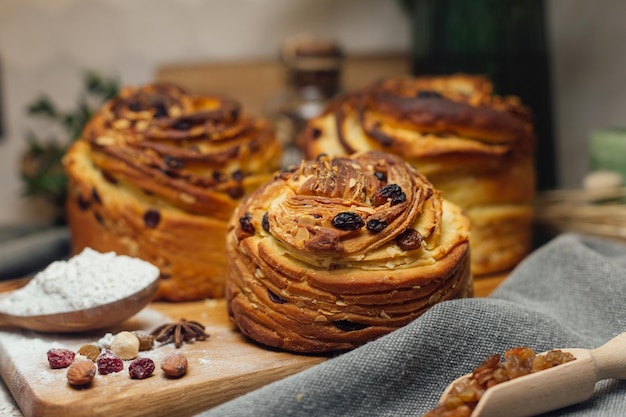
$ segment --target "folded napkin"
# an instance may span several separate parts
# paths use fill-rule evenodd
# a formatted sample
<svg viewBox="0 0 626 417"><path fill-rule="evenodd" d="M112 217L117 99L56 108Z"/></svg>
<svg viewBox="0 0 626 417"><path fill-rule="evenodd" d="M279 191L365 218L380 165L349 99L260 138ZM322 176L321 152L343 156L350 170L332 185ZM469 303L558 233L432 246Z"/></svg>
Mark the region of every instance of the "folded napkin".
<svg viewBox="0 0 626 417"><path fill-rule="evenodd" d="M449 382L473 369L489 354L501 353L514 346L529 346L538 352L565 347L596 348L626 329L626 245L581 235L564 234L538 249L519 265L505 281L490 297L449 301L438 304L412 323L386 336L352 351L335 357L324 363L245 395L201 414L205 417L216 416L419 416L436 405L439 397ZM626 416L626 381L606 380L597 384L595 394L586 402L553 412L546 416Z"/></svg>

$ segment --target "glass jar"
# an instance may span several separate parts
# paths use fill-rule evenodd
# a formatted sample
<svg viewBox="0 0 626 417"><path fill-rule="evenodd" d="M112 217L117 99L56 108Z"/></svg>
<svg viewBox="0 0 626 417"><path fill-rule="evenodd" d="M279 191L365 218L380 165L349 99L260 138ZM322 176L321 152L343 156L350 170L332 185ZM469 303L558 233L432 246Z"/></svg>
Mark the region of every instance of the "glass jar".
<svg viewBox="0 0 626 417"><path fill-rule="evenodd" d="M302 161L302 153L297 144L298 138L307 121L319 115L329 101L341 91L341 70L343 53L340 47L336 42L328 40L311 38L300 38L287 41L282 45L280 55L285 71L285 89L269 100L267 107L267 116L274 124L278 138L283 146L284 152L281 166L285 168L291 165L298 164Z"/></svg>

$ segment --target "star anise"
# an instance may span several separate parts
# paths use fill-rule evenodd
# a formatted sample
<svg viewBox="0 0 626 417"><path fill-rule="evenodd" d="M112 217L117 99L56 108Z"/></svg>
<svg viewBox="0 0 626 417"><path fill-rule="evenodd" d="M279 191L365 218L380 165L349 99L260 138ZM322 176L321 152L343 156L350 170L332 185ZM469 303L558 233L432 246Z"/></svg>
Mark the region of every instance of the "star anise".
<svg viewBox="0 0 626 417"><path fill-rule="evenodd" d="M188 321L183 318L176 323L167 323L160 326L153 330L151 333L155 340L163 344L173 342L176 348L181 347L184 342L195 341L201 341L206 339L210 336L205 333L203 325L195 321Z"/></svg>

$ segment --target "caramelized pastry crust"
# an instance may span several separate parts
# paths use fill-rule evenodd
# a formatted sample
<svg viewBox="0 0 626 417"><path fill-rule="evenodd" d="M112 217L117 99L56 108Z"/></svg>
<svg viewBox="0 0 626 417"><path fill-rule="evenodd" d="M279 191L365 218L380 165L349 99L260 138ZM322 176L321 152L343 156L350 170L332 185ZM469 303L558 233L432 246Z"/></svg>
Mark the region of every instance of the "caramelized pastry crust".
<svg viewBox="0 0 626 417"><path fill-rule="evenodd" d="M509 270L527 254L531 247L532 205L535 193L535 179L534 158L535 138L532 117L528 109L522 105L517 97L501 97L493 94L492 85L486 78L478 76L455 75L412 78L407 77L388 79L338 98L327 107L323 114L311 121L300 139L300 143L309 159L321 154L339 156L366 150L381 150L401 156L412 164L440 190L445 198L464 208L472 224L472 270L475 276Z"/></svg>
<svg viewBox="0 0 626 417"><path fill-rule="evenodd" d="M283 172L244 199L231 218L227 240L229 268L226 290L229 313L244 334L265 345L298 352L321 352L350 349L386 334L410 322L438 301L472 295L472 284L469 266L469 221L457 206L444 200L427 179L399 157L376 151L331 159L326 157L304 162L292 171Z"/></svg>
<svg viewBox="0 0 626 417"><path fill-rule="evenodd" d="M100 251L112 251L145 259L159 267L163 277L157 298L178 301L223 296L226 264L225 257L226 223L242 197L270 178L277 169L281 151L271 126L267 122L244 115L236 102L217 97L194 96L173 85L156 84L137 87L127 87L98 111L85 128L82 136L70 149L63 160L69 179L67 209L68 221L72 236L73 252L88 246Z"/></svg>

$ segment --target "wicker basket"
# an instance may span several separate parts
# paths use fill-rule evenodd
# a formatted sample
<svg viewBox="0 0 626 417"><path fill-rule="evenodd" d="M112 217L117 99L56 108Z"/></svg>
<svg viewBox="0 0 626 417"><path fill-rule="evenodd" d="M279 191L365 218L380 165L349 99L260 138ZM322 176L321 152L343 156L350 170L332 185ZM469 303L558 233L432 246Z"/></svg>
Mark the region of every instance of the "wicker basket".
<svg viewBox="0 0 626 417"><path fill-rule="evenodd" d="M626 187L592 190L556 190L539 193L536 204L536 219L537 225L552 233L573 232L600 236L622 240L626 240Z"/></svg>

